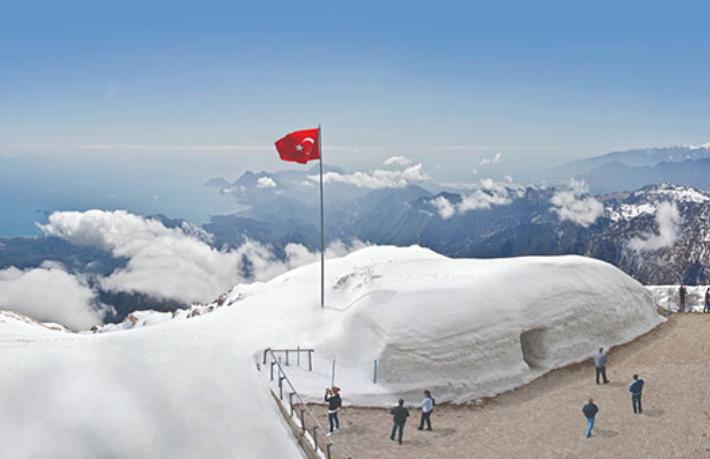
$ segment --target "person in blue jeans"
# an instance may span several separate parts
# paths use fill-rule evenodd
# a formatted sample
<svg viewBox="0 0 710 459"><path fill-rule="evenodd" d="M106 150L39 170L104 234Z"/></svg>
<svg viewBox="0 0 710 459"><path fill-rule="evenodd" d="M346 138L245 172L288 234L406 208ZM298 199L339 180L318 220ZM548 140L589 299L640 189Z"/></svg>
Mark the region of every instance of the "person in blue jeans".
<svg viewBox="0 0 710 459"><path fill-rule="evenodd" d="M597 406L592 398L590 398L587 404L584 405L582 411L584 415L587 420L587 428L586 437L589 438L592 436L592 432L594 425L595 421L595 417L599 411Z"/></svg>
<svg viewBox="0 0 710 459"><path fill-rule="evenodd" d="M336 433L339 429L338 411L342 406L342 400L340 394L340 388L335 386L326 389L324 401L328 403L328 413L329 429L328 436L332 435L335 430Z"/></svg>
<svg viewBox="0 0 710 459"><path fill-rule="evenodd" d="M637 374L633 374L633 382L629 386L629 392L631 393L633 410L634 414L641 414L642 412L641 397L644 384L644 380L640 378Z"/></svg>
<svg viewBox="0 0 710 459"><path fill-rule="evenodd" d="M389 438L393 441L395 440L395 436L398 432L398 442L401 446L402 440L404 427L407 419L410 415L409 411L404 405L404 400L399 398L398 406L394 407L390 412L393 417L393 425L391 434Z"/></svg>

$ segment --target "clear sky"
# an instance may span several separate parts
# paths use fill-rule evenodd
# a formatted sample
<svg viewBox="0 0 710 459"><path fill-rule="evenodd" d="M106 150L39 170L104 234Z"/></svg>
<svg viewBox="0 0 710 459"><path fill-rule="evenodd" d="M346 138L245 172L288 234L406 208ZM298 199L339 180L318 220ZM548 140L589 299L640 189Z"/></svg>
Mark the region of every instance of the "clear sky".
<svg viewBox="0 0 710 459"><path fill-rule="evenodd" d="M272 141L286 131L323 123L325 160L352 168L362 167L393 154L407 154L441 166L442 174L459 179L484 157L503 151L510 171L635 146L704 143L710 141L710 8L698 3L668 2L485 2L300 1L270 2L88 1L8 1L0 13L0 155L42 152L57 155L122 155L128 152L167 157L176 152L227 158L247 167L257 155L273 155Z"/></svg>

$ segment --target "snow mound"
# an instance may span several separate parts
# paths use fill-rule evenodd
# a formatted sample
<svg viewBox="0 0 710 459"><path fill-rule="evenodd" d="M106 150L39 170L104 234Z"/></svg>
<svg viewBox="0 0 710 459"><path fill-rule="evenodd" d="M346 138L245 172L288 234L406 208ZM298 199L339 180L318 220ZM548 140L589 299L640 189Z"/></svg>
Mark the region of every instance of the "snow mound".
<svg viewBox="0 0 710 459"><path fill-rule="evenodd" d="M600 346L608 347L626 342L650 330L664 320L656 313L651 294L641 285L609 264L577 256L524 258L493 260L451 260L417 248L400 250L404 253L422 255L388 261L389 249L369 248L332 263L330 269L337 280L334 286L355 285L349 290L335 288L330 293L330 307L343 312L318 332L303 330L304 337L320 335L316 342L299 342L315 346L318 355L336 360L341 373L369 375L376 359L379 364L378 388L361 378L340 382L341 387L351 382L348 392L361 403L373 404L391 400L394 395L417 396L424 386L436 391L440 400L464 401L497 394L528 382L546 371L586 359ZM308 276L311 268L307 267L288 278L290 284L301 275ZM287 279L277 279L271 285L283 282ZM313 397L320 394L313 387Z"/></svg>
<svg viewBox="0 0 710 459"><path fill-rule="evenodd" d="M48 322L42 323L22 314L12 311L0 310L0 328L2 331L2 338L12 334L33 334L42 333L48 331L55 331L71 333L66 327L58 324Z"/></svg>

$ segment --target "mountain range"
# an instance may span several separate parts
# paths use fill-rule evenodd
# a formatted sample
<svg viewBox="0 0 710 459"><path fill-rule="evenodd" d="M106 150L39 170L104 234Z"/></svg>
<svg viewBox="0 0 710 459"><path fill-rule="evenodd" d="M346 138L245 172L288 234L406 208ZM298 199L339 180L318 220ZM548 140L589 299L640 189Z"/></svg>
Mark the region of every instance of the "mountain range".
<svg viewBox="0 0 710 459"><path fill-rule="evenodd" d="M576 177L589 185L589 191L560 184L551 186L485 181L468 186L438 185L430 181L383 188L369 188L338 181L327 183L325 198L326 243L361 241L372 245L423 246L450 257L491 258L537 255L577 254L600 259L615 265L644 284L710 283L710 231L708 227L710 212L710 183L710 144L698 147L671 147L619 152L570 163L550 172L550 177ZM234 214L213 216L202 228L211 235L209 242L215 249L234 249L251 240L267 245L277 257L287 258L286 245L296 242L315 252L320 248L319 202L317 168L275 172L247 172L233 182L219 177L211 179L205 185L236 200L244 209ZM57 237L43 236L28 238L0 238L0 270L13 266L21 269L36 268L46 261L59 262L69 272L80 275L91 283L92 276L106 276L125 267L128 261L98 248L79 246ZM150 309L168 311L185 306L181 301L153 298L145 294L105 291L95 284L101 302L115 306L107 321L121 321L133 310ZM183 226L184 220L153 216L169 229ZM326 172L345 174L340 168L325 166Z"/></svg>
<svg viewBox="0 0 710 459"><path fill-rule="evenodd" d="M585 181L589 186L592 193L601 194L619 191L631 191L650 185L666 182L705 189L710 189L710 143L697 146L679 146L621 151L566 163L548 172L547 179L566 179L572 177Z"/></svg>

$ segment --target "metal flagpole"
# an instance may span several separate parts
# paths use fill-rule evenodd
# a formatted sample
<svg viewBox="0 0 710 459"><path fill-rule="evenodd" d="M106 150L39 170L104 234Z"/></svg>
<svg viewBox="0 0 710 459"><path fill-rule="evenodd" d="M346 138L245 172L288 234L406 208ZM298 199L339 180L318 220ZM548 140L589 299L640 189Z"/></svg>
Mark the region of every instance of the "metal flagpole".
<svg viewBox="0 0 710 459"><path fill-rule="evenodd" d="M324 308L325 301L324 288L324 251L325 247L324 230L324 209L323 186L323 155L321 137L322 139L322 130L320 124L318 126L318 142L320 161L320 213L321 235L321 307Z"/></svg>

